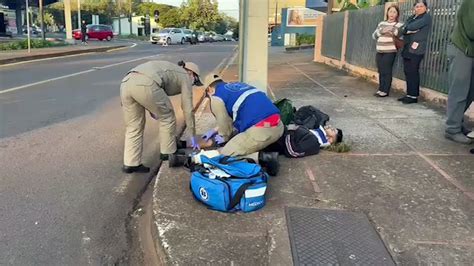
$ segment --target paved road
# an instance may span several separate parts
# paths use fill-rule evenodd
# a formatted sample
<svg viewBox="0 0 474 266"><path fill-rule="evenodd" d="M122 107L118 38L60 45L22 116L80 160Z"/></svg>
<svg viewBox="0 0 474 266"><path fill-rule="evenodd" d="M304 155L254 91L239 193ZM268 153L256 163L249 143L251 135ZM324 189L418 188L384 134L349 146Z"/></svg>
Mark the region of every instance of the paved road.
<svg viewBox="0 0 474 266"><path fill-rule="evenodd" d="M127 234L127 217L139 192L149 180L147 175L124 175L119 171L122 163L123 137L124 129L119 97L119 82L127 70L150 59L177 61L183 59L199 63L202 72L208 73L233 53L234 45L230 43L193 46L177 46L163 47L144 43L128 50L64 58L0 68L0 264L29 265L33 264L52 265L108 264L129 262L130 239ZM148 122L145 136L145 164L157 165L156 123ZM179 97L173 103L179 106Z"/></svg>

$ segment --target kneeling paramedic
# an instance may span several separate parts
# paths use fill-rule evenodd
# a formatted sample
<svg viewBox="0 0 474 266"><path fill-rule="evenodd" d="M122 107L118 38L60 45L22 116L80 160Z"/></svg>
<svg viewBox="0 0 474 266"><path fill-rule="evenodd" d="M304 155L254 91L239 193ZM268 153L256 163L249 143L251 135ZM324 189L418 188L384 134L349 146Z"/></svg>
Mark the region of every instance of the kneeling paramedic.
<svg viewBox="0 0 474 266"><path fill-rule="evenodd" d="M280 118L279 110L271 101L265 93L245 83L225 83L219 75L211 73L206 79L205 84L206 92L210 100L211 111L216 118L217 123L217 127L208 131L202 138L206 140L214 138L217 144L222 144L227 142L219 153L226 155L252 159L266 169L269 175L277 175L279 168L278 157L278 153L259 152L264 148L278 140L282 135L285 130ZM234 128L238 133L232 137Z"/></svg>
<svg viewBox="0 0 474 266"><path fill-rule="evenodd" d="M165 61L149 61L130 70L122 81L121 86L121 96L122 106L126 128L124 154L124 163L122 171L126 173L141 172L141 173L148 172L150 169L142 164L143 137L145 122L145 110L149 111L152 118L158 120L159 126L159 132L160 152L171 159L175 154L177 150L176 117L169 96L181 94L181 107L184 113L185 120L187 131L187 135L191 137L191 142L194 148L199 149L195 136L195 121L193 107L193 100L192 85L201 86L202 84L199 78L199 69L197 65L191 62L179 62L178 65Z"/></svg>

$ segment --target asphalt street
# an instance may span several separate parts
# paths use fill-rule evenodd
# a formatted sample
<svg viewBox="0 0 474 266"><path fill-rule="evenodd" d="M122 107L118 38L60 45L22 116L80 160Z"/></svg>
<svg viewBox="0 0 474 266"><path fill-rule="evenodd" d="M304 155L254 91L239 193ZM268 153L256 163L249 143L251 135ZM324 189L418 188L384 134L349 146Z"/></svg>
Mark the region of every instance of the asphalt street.
<svg viewBox="0 0 474 266"><path fill-rule="evenodd" d="M206 44L162 47L145 43L140 43L133 48L109 53L99 53L0 67L0 264L15 265L71 265L128 263L131 242L126 225L128 216L139 192L149 180L147 175L125 175L121 173L124 128L119 96L119 82L129 69L148 60L191 61L198 63L204 75L232 56L236 43ZM158 160L157 126L148 118L145 135L145 164L156 165ZM173 99L174 106L179 106L179 96Z"/></svg>

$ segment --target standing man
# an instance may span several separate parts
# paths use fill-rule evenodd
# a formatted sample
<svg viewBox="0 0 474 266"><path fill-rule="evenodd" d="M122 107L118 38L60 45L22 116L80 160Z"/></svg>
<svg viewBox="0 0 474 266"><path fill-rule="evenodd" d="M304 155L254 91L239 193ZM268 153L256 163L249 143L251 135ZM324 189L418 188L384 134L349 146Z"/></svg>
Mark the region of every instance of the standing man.
<svg viewBox="0 0 474 266"><path fill-rule="evenodd" d="M216 118L217 123L217 127L208 131L203 137L206 141L213 138L218 145L226 143L220 152L223 155L243 157L252 159L265 168L269 175L276 176L279 170L278 156L278 152L259 152L279 139L282 135L284 131L283 123L281 122L279 109L274 105L265 93L248 84L242 83L225 83L219 75L211 73L206 79L205 83L206 93L210 99L211 110ZM237 130L237 134L232 137L234 128Z"/></svg>
<svg viewBox="0 0 474 266"><path fill-rule="evenodd" d="M195 149L199 148L195 136L195 121L193 107L193 98L192 85L200 86L202 85L199 78L199 69L197 65L191 62L181 62L177 65L173 63L165 61L149 61L130 70L121 83L121 96L122 106L126 128L123 172L128 173L138 172L142 173L149 172L150 169L142 164L143 137L145 122L145 111L150 112L151 116L159 122L159 130L160 152L164 155L169 157L170 162L174 161L174 157L177 150L176 118L169 96L181 94L181 107L184 113L187 131L186 135L190 135L192 147Z"/></svg>
<svg viewBox="0 0 474 266"><path fill-rule="evenodd" d="M458 10L456 25L451 37L452 45L448 46L448 55L450 59L449 84L449 89L445 138L464 144L471 144L474 133L470 132L463 126L464 118L464 114L474 100L474 7L474 1L470 0L464 0Z"/></svg>
<svg viewBox="0 0 474 266"><path fill-rule="evenodd" d="M87 25L85 21L85 20L82 21L81 30L81 34L82 44L87 44Z"/></svg>

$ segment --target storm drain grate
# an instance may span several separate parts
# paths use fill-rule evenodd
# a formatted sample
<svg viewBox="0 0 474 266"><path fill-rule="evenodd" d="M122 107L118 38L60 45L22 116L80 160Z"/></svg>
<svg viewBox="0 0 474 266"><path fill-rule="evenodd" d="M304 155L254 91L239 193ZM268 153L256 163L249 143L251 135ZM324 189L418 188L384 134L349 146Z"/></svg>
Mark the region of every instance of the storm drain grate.
<svg viewBox="0 0 474 266"><path fill-rule="evenodd" d="M286 216L294 265L395 265L385 246L365 215L361 213L356 213L348 211L290 207L286 209Z"/></svg>

